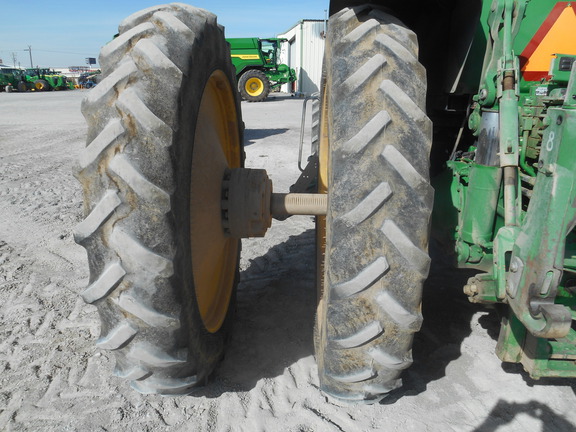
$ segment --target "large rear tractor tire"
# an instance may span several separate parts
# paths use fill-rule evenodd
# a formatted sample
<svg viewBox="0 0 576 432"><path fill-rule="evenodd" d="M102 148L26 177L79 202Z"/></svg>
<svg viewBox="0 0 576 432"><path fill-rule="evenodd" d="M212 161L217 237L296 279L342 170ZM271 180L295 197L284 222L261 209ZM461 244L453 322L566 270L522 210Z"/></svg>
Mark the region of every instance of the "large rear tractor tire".
<svg viewBox="0 0 576 432"><path fill-rule="evenodd" d="M227 169L242 167L242 122L229 50L215 16L206 11L181 4L169 4L146 9L130 16L120 24L118 36L101 50L100 59L104 79L87 96L81 107L88 124L87 146L81 156L79 177L84 189L85 220L76 227L75 239L87 249L90 271L89 285L82 295L85 301L97 306L101 319L101 335L96 346L116 353L116 375L131 381L131 385L141 393L185 394L206 381L223 355L234 307L240 245L238 240L225 237L221 222L222 182Z"/></svg>
<svg viewBox="0 0 576 432"><path fill-rule="evenodd" d="M270 82L267 76L262 71L253 69L248 71L241 75L238 84L239 91L243 99L249 102L259 102L265 100L270 92Z"/></svg>
<svg viewBox="0 0 576 432"><path fill-rule="evenodd" d="M400 375L412 362L411 347L414 333L422 326L421 303L422 285L428 273L430 260L427 251L433 191L429 183L429 155L433 125L425 114L426 74L417 57L416 35L392 16L370 6L345 9L331 17L327 38L320 129L320 162L319 189L328 191L328 215L318 221L318 238L320 297L317 316L315 343L321 390L340 400L376 402L401 384Z"/></svg>

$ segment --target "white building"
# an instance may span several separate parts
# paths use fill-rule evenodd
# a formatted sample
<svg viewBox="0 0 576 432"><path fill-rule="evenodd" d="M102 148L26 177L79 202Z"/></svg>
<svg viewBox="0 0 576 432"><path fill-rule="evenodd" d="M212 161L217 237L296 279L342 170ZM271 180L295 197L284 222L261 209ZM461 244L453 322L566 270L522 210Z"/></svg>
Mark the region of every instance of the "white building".
<svg viewBox="0 0 576 432"><path fill-rule="evenodd" d="M297 78L295 90L297 94L305 95L307 96L320 90L322 71L322 65L324 50L324 41L326 30L326 20L317 20L303 19L286 32L278 35L278 38L284 38L288 40L281 45L280 61L295 69ZM282 91L290 92L289 84L282 85Z"/></svg>

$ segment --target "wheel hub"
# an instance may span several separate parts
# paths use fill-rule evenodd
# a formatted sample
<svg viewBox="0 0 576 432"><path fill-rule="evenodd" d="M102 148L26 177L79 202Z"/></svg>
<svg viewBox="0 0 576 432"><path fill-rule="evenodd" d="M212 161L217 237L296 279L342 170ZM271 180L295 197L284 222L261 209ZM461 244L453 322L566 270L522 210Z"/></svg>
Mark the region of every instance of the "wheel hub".
<svg viewBox="0 0 576 432"><path fill-rule="evenodd" d="M327 194L321 194L273 193L272 182L264 169L251 169L239 168L226 171L224 175L222 197L222 225L226 236L236 238L263 237L271 224L272 217L285 217L291 215L325 215L327 210Z"/></svg>
<svg viewBox="0 0 576 432"><path fill-rule="evenodd" d="M270 204L272 192L272 183L264 169L236 169L227 171L224 176L223 187L222 222L225 234L231 237L245 238L252 237L262 237L271 225L271 215Z"/></svg>
<svg viewBox="0 0 576 432"><path fill-rule="evenodd" d="M246 83L246 91L252 96L257 96L261 94L263 92L264 86L261 80L257 78L250 78Z"/></svg>

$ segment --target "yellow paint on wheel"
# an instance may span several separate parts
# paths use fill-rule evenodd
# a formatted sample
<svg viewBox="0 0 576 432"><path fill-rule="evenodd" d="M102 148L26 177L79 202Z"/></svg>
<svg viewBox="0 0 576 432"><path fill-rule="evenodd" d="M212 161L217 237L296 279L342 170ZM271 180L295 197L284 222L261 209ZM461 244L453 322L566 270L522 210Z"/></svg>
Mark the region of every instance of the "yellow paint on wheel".
<svg viewBox="0 0 576 432"><path fill-rule="evenodd" d="M245 86L246 91L250 96L255 97L256 97L262 94L264 90L264 84L261 79L260 79L256 77L252 77L247 80Z"/></svg>
<svg viewBox="0 0 576 432"><path fill-rule="evenodd" d="M195 134L192 161L190 199L190 236L194 285L198 309L205 327L209 332L214 333L220 329L227 314L234 284L239 253L239 244L237 239L226 237L222 228L221 207L222 181L226 169L240 167L241 162L238 118L232 88L223 71L217 70L210 77L204 90L200 106Z"/></svg>
<svg viewBox="0 0 576 432"><path fill-rule="evenodd" d="M330 146L329 146L328 127L327 121L328 115L328 95L326 90L326 86L323 87L320 111L318 164L318 193L327 194L328 192L329 152ZM319 301L322 297L324 292L325 276L324 272L325 268L324 264L326 244L326 216L317 216L316 221L316 232L317 287L317 293ZM319 302L319 307L322 307L323 303Z"/></svg>

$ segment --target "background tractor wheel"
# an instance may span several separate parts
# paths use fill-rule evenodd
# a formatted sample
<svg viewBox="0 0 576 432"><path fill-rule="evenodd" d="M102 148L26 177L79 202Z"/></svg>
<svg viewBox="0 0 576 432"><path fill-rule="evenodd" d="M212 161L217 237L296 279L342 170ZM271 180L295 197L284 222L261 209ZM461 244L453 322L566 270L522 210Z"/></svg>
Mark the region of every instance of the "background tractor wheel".
<svg viewBox="0 0 576 432"><path fill-rule="evenodd" d="M223 355L234 307L240 245L238 240L225 238L221 223L221 189L225 170L242 166L242 122L229 50L215 16L206 11L181 4L169 4L146 9L127 18L119 25L120 35L102 49L99 61L104 71L102 82L89 93L81 106L89 127L86 148L81 157L79 179L83 186L86 218L75 230L75 240L87 249L91 280L82 298L97 307L101 318L101 335L96 345L116 353L116 375L130 380L133 387L142 393L185 394L205 382Z"/></svg>
<svg viewBox="0 0 576 432"><path fill-rule="evenodd" d="M25 82L19 82L17 87L19 92L26 92L28 90L27 86Z"/></svg>
<svg viewBox="0 0 576 432"><path fill-rule="evenodd" d="M393 17L369 6L343 10L331 17L326 46L324 90L320 126L320 169L319 190L328 190L329 206L327 217L318 221L318 240L320 292L315 341L321 388L329 395L348 401L377 401L401 384L400 373L412 363L411 347L414 334L421 326L421 290L430 265L427 250L433 191L429 183L429 155L432 131L431 123L425 113L426 78L424 69L418 61L416 35Z"/></svg>
<svg viewBox="0 0 576 432"><path fill-rule="evenodd" d="M240 77L238 84L240 93L243 99L250 102L259 102L265 100L270 92L270 82L264 73L259 70L249 70Z"/></svg>
<svg viewBox="0 0 576 432"><path fill-rule="evenodd" d="M47 91L51 88L50 87L47 81L40 79L35 81L34 82L34 88L39 91Z"/></svg>

